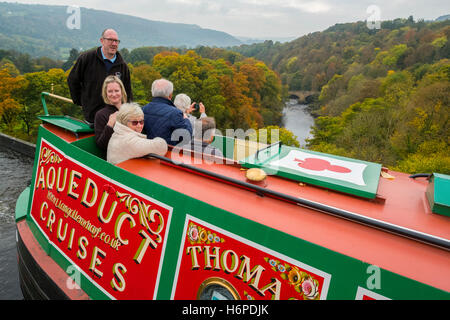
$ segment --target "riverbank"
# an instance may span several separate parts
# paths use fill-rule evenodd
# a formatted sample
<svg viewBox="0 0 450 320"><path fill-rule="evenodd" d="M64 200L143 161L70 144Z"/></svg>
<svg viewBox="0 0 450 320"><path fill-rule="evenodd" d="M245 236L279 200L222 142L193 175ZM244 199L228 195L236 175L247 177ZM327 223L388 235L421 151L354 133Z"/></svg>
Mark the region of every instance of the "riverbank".
<svg viewBox="0 0 450 320"><path fill-rule="evenodd" d="M29 157L34 158L36 146L33 144L29 142L10 136L0 132L0 147L5 148L3 149L13 150L21 154Z"/></svg>

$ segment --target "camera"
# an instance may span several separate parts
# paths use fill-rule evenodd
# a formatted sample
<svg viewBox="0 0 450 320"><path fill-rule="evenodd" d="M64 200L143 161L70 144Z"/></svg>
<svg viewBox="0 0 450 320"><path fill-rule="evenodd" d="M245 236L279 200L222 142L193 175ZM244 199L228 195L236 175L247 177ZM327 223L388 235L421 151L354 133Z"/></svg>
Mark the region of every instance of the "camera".
<svg viewBox="0 0 450 320"><path fill-rule="evenodd" d="M194 108L195 111L198 111L200 107L199 104L200 103L195 103Z"/></svg>

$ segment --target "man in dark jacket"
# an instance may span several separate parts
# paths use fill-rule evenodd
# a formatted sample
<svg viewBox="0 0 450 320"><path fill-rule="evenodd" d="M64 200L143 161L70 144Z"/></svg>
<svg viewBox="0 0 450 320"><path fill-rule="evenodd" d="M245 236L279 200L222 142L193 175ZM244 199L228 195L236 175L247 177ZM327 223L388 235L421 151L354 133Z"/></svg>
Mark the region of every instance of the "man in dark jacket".
<svg viewBox="0 0 450 320"><path fill-rule="evenodd" d="M80 55L70 73L67 80L73 102L78 105L82 106L85 119L90 123L94 122L96 112L105 106L101 94L104 79L109 75L114 75L119 77L124 85L128 97L128 101L132 101L131 81L130 74L128 67L118 51L118 46L120 41L116 32L112 29L106 29L102 34L100 41L102 46L84 53Z"/></svg>
<svg viewBox="0 0 450 320"><path fill-rule="evenodd" d="M180 143L190 143L192 132L192 127L189 120L171 101L173 93L173 84L169 81L165 79L157 79L152 84L152 94L153 98L150 103L143 107L144 115L144 129L147 135L147 138L152 139L156 137L160 137L166 140L167 143L174 146Z"/></svg>

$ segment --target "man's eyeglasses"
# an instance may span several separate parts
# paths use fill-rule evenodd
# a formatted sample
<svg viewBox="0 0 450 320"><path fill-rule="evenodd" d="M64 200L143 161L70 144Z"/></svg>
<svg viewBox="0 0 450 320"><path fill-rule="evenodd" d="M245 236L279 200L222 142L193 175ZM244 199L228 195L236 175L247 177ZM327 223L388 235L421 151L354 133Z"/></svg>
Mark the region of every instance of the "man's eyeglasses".
<svg viewBox="0 0 450 320"><path fill-rule="evenodd" d="M118 39L106 38L102 38L109 41L110 42L114 42L112 43L116 42L118 45L120 42L120 40Z"/></svg>
<svg viewBox="0 0 450 320"><path fill-rule="evenodd" d="M143 125L144 125L144 120L131 120L127 121L130 122L133 126L137 126L138 124Z"/></svg>

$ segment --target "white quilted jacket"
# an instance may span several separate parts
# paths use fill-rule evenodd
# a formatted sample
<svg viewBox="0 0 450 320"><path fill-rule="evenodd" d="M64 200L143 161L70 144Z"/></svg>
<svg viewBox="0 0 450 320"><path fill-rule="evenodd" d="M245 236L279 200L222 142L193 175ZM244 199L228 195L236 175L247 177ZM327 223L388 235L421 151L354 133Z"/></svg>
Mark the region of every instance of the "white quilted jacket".
<svg viewBox="0 0 450 320"><path fill-rule="evenodd" d="M165 155L168 149L166 141L164 139L157 137L153 139L147 139L146 135L137 132L118 122L116 122L113 133L109 141L107 151L107 161L113 164L119 163L129 159L141 157L150 153L154 153L160 155Z"/></svg>

